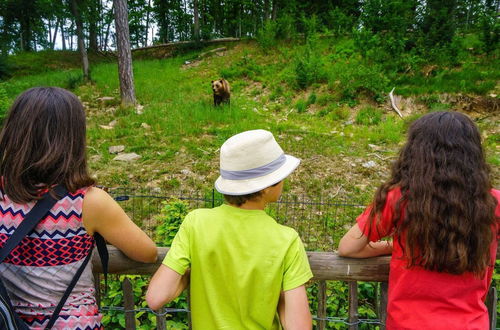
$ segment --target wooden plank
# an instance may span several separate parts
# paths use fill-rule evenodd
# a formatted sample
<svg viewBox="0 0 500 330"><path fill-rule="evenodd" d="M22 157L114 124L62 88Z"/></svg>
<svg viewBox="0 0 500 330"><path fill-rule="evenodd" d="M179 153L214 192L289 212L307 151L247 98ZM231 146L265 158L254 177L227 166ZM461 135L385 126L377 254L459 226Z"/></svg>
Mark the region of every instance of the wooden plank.
<svg viewBox="0 0 500 330"><path fill-rule="evenodd" d="M348 286L349 284L349 301L348 320L350 324L349 326L349 330L357 330L358 328L358 320L359 322L358 315L358 283L355 281L349 281Z"/></svg>
<svg viewBox="0 0 500 330"><path fill-rule="evenodd" d="M387 312L388 292L388 282L382 282L381 281L380 286L378 301L378 317L381 322L384 324L380 326L380 330L384 330L386 329L385 324L387 316Z"/></svg>
<svg viewBox="0 0 500 330"><path fill-rule="evenodd" d="M347 281L351 280L374 281L387 281L388 277L390 256L362 259L355 259L339 257L334 252L308 252L308 257L314 276L313 280L336 280ZM159 257L156 263L148 264L134 261L128 258L120 251L112 246L108 245L109 257L109 274L116 274L143 275L150 275L156 272L167 252L168 248L162 247L158 248ZM92 259L94 272L102 273L102 267L100 263L98 254L95 254Z"/></svg>
<svg viewBox="0 0 500 330"><path fill-rule="evenodd" d="M318 305L317 316L320 320L317 320L317 330L324 330L326 327L326 321L324 320L326 317L326 298L327 300L326 293L326 281L319 281L318 286Z"/></svg>
<svg viewBox="0 0 500 330"><path fill-rule="evenodd" d="M159 330L165 330L166 328L166 316L164 315L156 315L156 322L157 324L156 329ZM165 308L162 307L157 311L159 314L163 314L165 312Z"/></svg>
<svg viewBox="0 0 500 330"><path fill-rule="evenodd" d="M135 314L134 295L133 291L132 284L129 278L125 278L122 285L124 301L125 319L125 329L128 330L136 329L135 322Z"/></svg>
<svg viewBox="0 0 500 330"><path fill-rule="evenodd" d="M496 288L492 286L489 290L488 294L485 301L488 311L490 323L490 329L496 329L497 315L497 292Z"/></svg>
<svg viewBox="0 0 500 330"><path fill-rule="evenodd" d="M313 280L366 281L371 281L380 282L388 280L390 256L386 256L362 259L346 258L340 257L334 252L307 252L312 271L314 275ZM154 274L162 262L168 250L166 247L158 247L158 253L159 257L156 263L149 264L133 261L128 258L121 252L113 246L108 245L109 257L109 273L114 274L145 275L149 275ZM102 268L98 254L94 254L92 261L94 272L102 273ZM497 259L500 259L500 246L497 252Z"/></svg>

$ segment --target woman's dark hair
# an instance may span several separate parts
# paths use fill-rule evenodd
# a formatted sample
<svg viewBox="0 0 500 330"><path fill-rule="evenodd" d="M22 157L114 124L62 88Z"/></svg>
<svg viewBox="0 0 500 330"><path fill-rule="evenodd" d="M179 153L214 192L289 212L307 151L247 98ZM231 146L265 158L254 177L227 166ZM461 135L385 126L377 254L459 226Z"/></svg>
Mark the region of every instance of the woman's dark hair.
<svg viewBox="0 0 500 330"><path fill-rule="evenodd" d="M395 204L394 220L395 233L399 238L399 244L405 248L403 252L408 261L408 267L420 266L428 270L458 274L468 271L479 275L483 273L490 264L490 247L493 237L492 227L496 221L495 214L496 200L491 194L491 185L488 167L481 144L481 138L478 128L466 115L455 112L434 112L426 115L415 121L409 129L407 142L400 152L398 160L394 163L390 179L380 187L375 194L370 220L374 219L377 227L385 204L388 191L396 187L401 188L402 198Z"/></svg>
<svg viewBox="0 0 500 330"><path fill-rule="evenodd" d="M86 159L86 128L85 115L82 104L74 94L66 90L55 87L36 87L26 91L17 97L9 112L0 135L0 175L3 180L3 190L14 202L25 203L39 198L41 190L48 189L56 184L64 184L69 191L73 192L80 188L96 183L88 174Z"/></svg>

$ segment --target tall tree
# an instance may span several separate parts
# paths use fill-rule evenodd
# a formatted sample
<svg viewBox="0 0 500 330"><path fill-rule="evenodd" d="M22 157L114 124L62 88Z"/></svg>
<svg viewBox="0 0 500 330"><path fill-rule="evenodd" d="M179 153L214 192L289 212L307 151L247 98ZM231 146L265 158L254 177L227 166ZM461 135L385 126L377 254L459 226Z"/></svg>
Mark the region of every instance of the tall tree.
<svg viewBox="0 0 500 330"><path fill-rule="evenodd" d="M85 82L91 81L89 64L88 57L84 41L83 26L82 18L81 13L79 6L82 0L70 0L71 10L75 20L76 29L78 44L78 49L80 53L82 62L83 76Z"/></svg>
<svg viewBox="0 0 500 330"><path fill-rule="evenodd" d="M193 5L194 25L194 34L193 32L194 39L196 42L200 41L200 28L199 21L198 4L198 0L193 0Z"/></svg>
<svg viewBox="0 0 500 330"><path fill-rule="evenodd" d="M130 45L129 28L128 23L127 4L126 0L113 0L115 13L115 19L116 39L118 55L118 65L121 99L121 104L125 107L132 106L136 104L132 63L132 57Z"/></svg>

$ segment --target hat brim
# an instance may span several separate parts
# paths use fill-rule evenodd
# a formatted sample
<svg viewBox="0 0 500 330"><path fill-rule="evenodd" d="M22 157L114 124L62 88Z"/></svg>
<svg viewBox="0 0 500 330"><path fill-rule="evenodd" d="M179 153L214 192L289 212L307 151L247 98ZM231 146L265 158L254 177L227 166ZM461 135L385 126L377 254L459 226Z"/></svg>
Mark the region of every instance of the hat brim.
<svg viewBox="0 0 500 330"><path fill-rule="evenodd" d="M278 169L266 175L250 179L240 180L233 180L225 179L220 176L215 183L215 187L217 191L223 194L237 196L250 194L264 189L281 181L291 174L296 169L300 163L300 159L289 155L285 155L286 159L285 163Z"/></svg>

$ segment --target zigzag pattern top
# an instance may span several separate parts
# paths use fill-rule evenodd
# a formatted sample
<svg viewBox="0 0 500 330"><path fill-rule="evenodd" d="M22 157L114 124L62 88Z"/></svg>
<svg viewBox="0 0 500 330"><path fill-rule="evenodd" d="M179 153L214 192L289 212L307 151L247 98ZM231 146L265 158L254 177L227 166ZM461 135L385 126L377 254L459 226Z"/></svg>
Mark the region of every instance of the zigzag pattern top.
<svg viewBox="0 0 500 330"><path fill-rule="evenodd" d="M56 203L30 234L26 236L4 261L0 266L0 276L7 288L13 304L19 314L29 325L31 329L43 329L53 313L55 307L86 256L91 252L94 245L94 239L85 230L82 220L82 212L83 200L88 188L83 188L73 193L69 193ZM90 263L89 263L66 303L53 329L101 329L101 317L94 296L93 276ZM0 188L0 246L1 248L23 220L26 215L36 203L19 204L12 201Z"/></svg>

